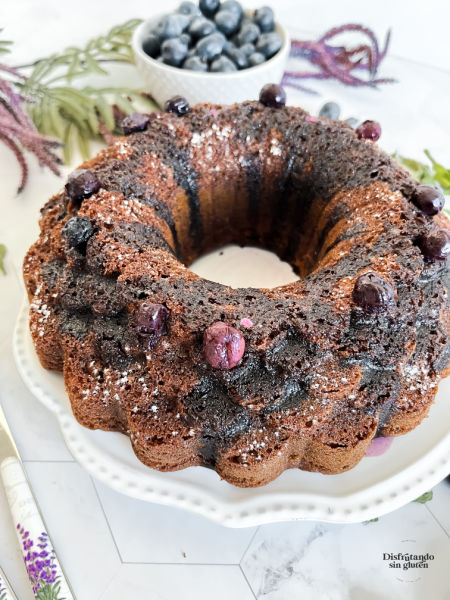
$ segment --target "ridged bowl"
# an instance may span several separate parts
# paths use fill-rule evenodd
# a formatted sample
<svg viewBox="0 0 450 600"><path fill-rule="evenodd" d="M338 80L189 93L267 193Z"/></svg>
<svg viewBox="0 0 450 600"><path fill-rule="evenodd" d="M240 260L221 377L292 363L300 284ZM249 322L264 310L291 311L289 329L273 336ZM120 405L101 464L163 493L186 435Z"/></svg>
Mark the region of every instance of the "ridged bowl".
<svg viewBox="0 0 450 600"><path fill-rule="evenodd" d="M234 72L230 73L206 73L192 71L170 66L149 57L143 50L142 45L147 35L155 26L164 14L160 14L149 19L140 24L136 29L133 36L132 43L136 64L144 80L146 91L151 94L160 106L164 105L165 101L177 95L183 96L192 104L206 102L225 105L248 100L258 99L261 88L267 83L279 83L283 76L290 49L290 39L289 35L283 26L277 23L275 30L282 37L283 43L277 54L263 64ZM246 15L251 15L251 11L247 11Z"/></svg>

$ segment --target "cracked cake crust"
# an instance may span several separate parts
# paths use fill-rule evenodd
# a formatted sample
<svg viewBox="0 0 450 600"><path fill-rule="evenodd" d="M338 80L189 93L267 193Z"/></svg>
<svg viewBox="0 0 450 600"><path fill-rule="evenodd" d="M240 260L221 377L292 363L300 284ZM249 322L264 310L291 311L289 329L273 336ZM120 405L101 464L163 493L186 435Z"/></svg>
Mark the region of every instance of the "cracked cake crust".
<svg viewBox="0 0 450 600"><path fill-rule="evenodd" d="M425 262L416 240L433 228L450 226L445 216L426 217L410 200L417 183L375 144L359 139L346 123L312 118L300 108L270 109L255 101L229 107L198 105L182 117L165 113L152 113L147 130L120 139L81 166L97 176L101 188L75 206L65 189L50 199L42 210L40 236L24 258L24 276L30 301L30 327L36 350L44 368L62 371L75 417L86 427L127 433L138 458L150 467L167 471L198 465L211 467L232 484L249 488L268 483L289 467L335 474L356 466L374 437L400 435L416 427L427 414L441 377L447 374L449 355L448 267L445 261ZM268 248L290 263L301 278L295 283L272 289L232 288L200 278L187 268L194 259L208 250L231 242ZM246 351L236 367L220 371L206 362L202 346L204 330L220 320L242 332ZM373 271L394 289L394 301L384 310L370 315L355 304L352 294L357 278ZM167 307L167 329L154 346L146 347L135 326L138 307L146 301ZM79 247L69 247L62 228L74 216L91 221L93 235Z"/></svg>

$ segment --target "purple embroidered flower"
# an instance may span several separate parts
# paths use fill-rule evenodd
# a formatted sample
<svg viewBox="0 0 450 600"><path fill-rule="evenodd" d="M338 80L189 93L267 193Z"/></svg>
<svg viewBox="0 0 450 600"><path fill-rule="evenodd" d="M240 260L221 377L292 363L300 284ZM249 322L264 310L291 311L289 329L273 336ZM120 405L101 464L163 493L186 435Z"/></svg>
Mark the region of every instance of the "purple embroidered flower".
<svg viewBox="0 0 450 600"><path fill-rule="evenodd" d="M47 533L43 532L37 539L36 543L30 538L30 534L18 523L17 528L22 539L23 557L25 565L33 590L35 596L49 600L62 600L59 594L60 590L59 577L57 576L58 568L55 552L51 546Z"/></svg>

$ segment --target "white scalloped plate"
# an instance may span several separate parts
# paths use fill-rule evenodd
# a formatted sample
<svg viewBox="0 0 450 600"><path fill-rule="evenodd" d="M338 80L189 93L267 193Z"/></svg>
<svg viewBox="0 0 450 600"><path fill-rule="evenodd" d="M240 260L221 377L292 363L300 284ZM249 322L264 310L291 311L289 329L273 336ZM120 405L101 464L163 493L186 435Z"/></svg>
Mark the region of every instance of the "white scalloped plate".
<svg viewBox="0 0 450 600"><path fill-rule="evenodd" d="M241 489L222 481L214 471L199 466L172 473L161 473L144 466L134 455L128 438L120 433L87 430L78 423L72 414L62 375L44 370L38 361L28 328L28 307L24 306L19 315L15 330L13 346L16 363L24 382L40 402L56 415L67 445L76 460L93 476L115 489L135 498L186 509L227 526L242 527L287 520L311 520L340 523L360 522L385 514L411 501L443 479L450 472L450 378L442 383L428 419L412 432L395 439L387 452L377 457L365 457L356 468L343 474L330 476L296 470L286 471L275 481L261 488Z"/></svg>

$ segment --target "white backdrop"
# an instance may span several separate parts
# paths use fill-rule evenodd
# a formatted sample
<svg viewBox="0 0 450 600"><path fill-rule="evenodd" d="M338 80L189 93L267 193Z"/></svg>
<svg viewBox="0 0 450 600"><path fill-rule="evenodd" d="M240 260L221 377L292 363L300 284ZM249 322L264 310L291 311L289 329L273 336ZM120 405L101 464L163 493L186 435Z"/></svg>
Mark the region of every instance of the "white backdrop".
<svg viewBox="0 0 450 600"><path fill-rule="evenodd" d="M392 54L445 69L450 67L450 0L275 0L248 0L242 3L250 8L268 4L275 9L277 18L292 29L308 32L320 32L347 21L368 24L381 36L389 27L393 26ZM22 62L35 59L39 55L43 55L60 50L62 46L83 43L88 38L103 32L107 28L131 17L145 18L157 12L169 10L179 4L179 0L166 0L162 2L155 0L79 0L75 1L47 0L2 0L0 4L0 25L5 28L3 35L16 41L15 60ZM35 25L44 21L52 22L55 26L44 29Z"/></svg>

